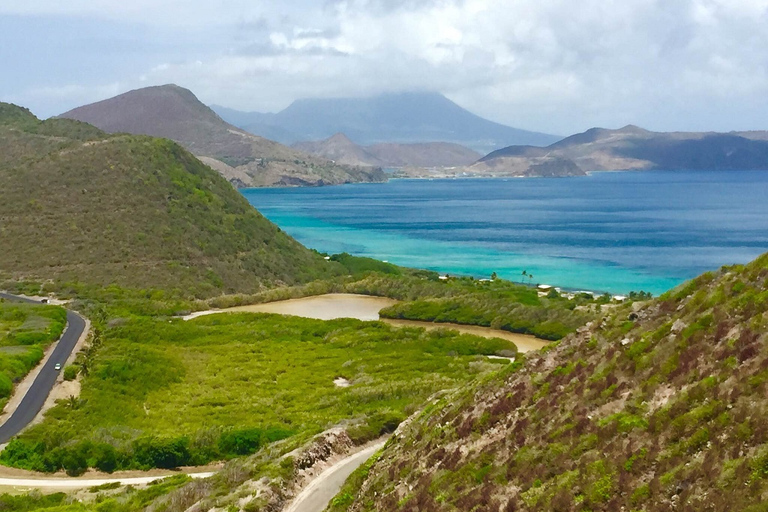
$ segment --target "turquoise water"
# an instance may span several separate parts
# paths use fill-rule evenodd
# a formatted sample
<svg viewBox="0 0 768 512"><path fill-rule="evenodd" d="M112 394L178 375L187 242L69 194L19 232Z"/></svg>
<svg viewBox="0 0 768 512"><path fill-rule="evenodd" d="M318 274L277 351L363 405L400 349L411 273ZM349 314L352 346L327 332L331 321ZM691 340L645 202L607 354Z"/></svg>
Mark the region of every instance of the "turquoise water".
<svg viewBox="0 0 768 512"><path fill-rule="evenodd" d="M448 274L486 277L495 272L507 279L522 280L522 270L534 275L533 281L570 288L621 293L643 289L658 294L702 272L726 264L745 263L768 249L768 173L756 171L659 172L600 173L587 177L545 179L394 180L384 184L363 184L321 188L247 189L242 193L258 210L305 245L328 253L347 252L413 267L433 269Z"/></svg>

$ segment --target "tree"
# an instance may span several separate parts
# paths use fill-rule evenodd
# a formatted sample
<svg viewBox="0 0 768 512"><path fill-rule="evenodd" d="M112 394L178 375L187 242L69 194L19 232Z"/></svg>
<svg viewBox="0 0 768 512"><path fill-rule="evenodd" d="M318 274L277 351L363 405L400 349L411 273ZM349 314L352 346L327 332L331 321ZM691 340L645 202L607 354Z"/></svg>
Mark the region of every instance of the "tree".
<svg viewBox="0 0 768 512"><path fill-rule="evenodd" d="M491 280L496 280L498 277L496 272L493 272L491 275Z"/></svg>
<svg viewBox="0 0 768 512"><path fill-rule="evenodd" d="M68 476L78 476L84 474L88 467L85 456L82 451L76 448L69 449L62 460L62 465Z"/></svg>
<svg viewBox="0 0 768 512"><path fill-rule="evenodd" d="M117 469L117 453L112 445L105 443L99 443L94 450L94 460L95 458L94 466L100 470L107 473L111 473Z"/></svg>

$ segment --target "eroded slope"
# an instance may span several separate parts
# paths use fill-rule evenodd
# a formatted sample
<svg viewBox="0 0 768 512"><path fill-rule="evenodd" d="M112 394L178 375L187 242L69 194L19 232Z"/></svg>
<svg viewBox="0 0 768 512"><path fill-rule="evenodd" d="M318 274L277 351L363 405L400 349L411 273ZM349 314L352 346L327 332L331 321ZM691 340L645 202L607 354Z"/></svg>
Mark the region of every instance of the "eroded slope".
<svg viewBox="0 0 768 512"><path fill-rule="evenodd" d="M702 276L655 301L625 305L540 354L529 355L525 361L473 389L431 404L391 442L348 510L692 510L758 510L768 499L768 327L768 254L744 267L732 267Z"/></svg>

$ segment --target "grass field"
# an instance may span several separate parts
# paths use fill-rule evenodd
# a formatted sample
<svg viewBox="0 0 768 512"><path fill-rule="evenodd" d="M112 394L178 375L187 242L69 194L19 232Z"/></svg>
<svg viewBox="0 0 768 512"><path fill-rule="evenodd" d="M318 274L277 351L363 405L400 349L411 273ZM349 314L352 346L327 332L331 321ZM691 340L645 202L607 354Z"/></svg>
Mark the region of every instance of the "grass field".
<svg viewBox="0 0 768 512"><path fill-rule="evenodd" d="M58 306L13 303L0 300L0 410L5 407L15 384L20 380L42 359L45 348L60 337L66 325L66 311Z"/></svg>
<svg viewBox="0 0 768 512"><path fill-rule="evenodd" d="M252 452L267 442L290 436L308 436L348 419L362 422L354 431L363 441L393 427L434 392L455 387L500 365L480 355L516 350L511 342L459 334L455 332L392 328L382 323L351 320L321 321L274 315L243 313L203 317L187 322L176 319L143 317L115 321L103 332L92 357L79 361L86 374L80 399L64 401L48 413L44 422L26 432L0 455L4 464L49 471L64 468L75 474L89 465L109 470L199 464ZM341 376L352 384L341 388L333 381Z"/></svg>

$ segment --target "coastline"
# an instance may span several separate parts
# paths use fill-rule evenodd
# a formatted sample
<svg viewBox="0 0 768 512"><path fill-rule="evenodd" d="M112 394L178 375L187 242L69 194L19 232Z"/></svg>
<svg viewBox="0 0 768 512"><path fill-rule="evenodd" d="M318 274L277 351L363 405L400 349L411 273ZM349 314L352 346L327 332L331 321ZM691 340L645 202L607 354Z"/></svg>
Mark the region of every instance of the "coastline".
<svg viewBox="0 0 768 512"><path fill-rule="evenodd" d="M768 215L768 208L759 196L768 190L766 173L727 171L685 172L645 171L595 171L589 180L519 180L493 177L427 178L392 178L386 185L303 189L256 189L243 192L252 205L302 244L327 254L347 253L452 275L487 278L495 271L500 278L519 282L522 269L535 274L534 282L558 286L569 292L587 290L596 293L624 294L640 290L658 295L711 268L747 262L764 250L752 241L768 236L768 230L758 220Z"/></svg>

